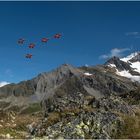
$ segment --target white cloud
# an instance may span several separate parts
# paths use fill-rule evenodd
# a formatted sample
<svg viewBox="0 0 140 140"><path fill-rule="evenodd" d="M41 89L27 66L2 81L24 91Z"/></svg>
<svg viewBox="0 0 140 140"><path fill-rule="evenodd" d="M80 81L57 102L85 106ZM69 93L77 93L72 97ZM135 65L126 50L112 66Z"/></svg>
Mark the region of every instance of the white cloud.
<svg viewBox="0 0 140 140"><path fill-rule="evenodd" d="M99 57L99 58L103 59L107 59L108 57L109 56L104 54Z"/></svg>
<svg viewBox="0 0 140 140"><path fill-rule="evenodd" d="M129 32L125 33L125 35L130 36L135 36L140 35L140 33L138 32Z"/></svg>
<svg viewBox="0 0 140 140"><path fill-rule="evenodd" d="M99 58L101 59L105 59L113 57L113 56L122 57L124 52L129 51L130 51L130 48L120 48L122 49L118 48L112 48L114 49L110 50L110 53L101 55Z"/></svg>
<svg viewBox="0 0 140 140"><path fill-rule="evenodd" d="M125 33L126 36L130 36L136 38L140 38L140 32L129 32Z"/></svg>
<svg viewBox="0 0 140 140"><path fill-rule="evenodd" d="M5 81L1 81L0 83L0 87L4 86L8 84L11 84Z"/></svg>

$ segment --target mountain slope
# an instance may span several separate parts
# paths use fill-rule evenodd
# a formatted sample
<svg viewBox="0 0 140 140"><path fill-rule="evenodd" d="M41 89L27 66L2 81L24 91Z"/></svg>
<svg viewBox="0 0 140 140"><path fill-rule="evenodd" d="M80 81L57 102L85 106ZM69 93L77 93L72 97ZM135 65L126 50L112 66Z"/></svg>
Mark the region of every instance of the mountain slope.
<svg viewBox="0 0 140 140"><path fill-rule="evenodd" d="M135 52L137 53L132 53L132 54L126 57L119 59L121 58L115 57L114 57L107 61L108 62L104 64L110 67L113 68L114 68L115 71L117 75L118 75L131 79L133 81L135 81L140 82L140 52Z"/></svg>
<svg viewBox="0 0 140 140"><path fill-rule="evenodd" d="M11 102L13 105L16 101L17 106L19 102L19 104L24 106L24 102L26 105L29 103L39 102L45 100L54 96L59 91L61 91L60 94L65 93L63 94L68 94L72 91L73 92L82 92L96 97L97 98L101 98L101 97L109 95L113 93L116 94L125 94L125 93L135 89L137 86L136 84L126 79L120 77L111 72L109 69L103 66L90 67L86 67L76 68L70 65L66 64L64 64L55 70L51 71L51 72L39 74L37 77L30 80L21 82L18 84L10 84L0 88L0 95L1 101L4 101L4 98L7 102Z"/></svg>
<svg viewBox="0 0 140 140"><path fill-rule="evenodd" d="M122 72L127 72L131 75L133 79L140 74L133 66L133 64L139 62L139 56L135 55L131 55L131 57L121 59L114 57L107 61L104 65L75 67L67 64L62 65L56 69L49 72L41 73L36 77L30 80L24 81L17 84L10 84L0 88L0 117L4 114L5 118L1 117L0 120L0 124L3 128L1 133L5 132L8 124L10 124L10 129L11 135L15 138L13 132L17 134L16 135L20 134L19 138L31 138L36 136L40 137L44 136L46 139L51 138L74 138L72 139L81 138L89 138L93 139L98 138L114 138L122 132L125 125L122 117L135 116L139 117L137 112L140 101L135 101L140 99L138 92L140 87L140 83L134 80L129 79L128 75L122 75ZM20 130L26 132L30 132L25 136L21 136ZM12 117L12 121L10 123L9 116L11 117L11 112L14 112L14 117ZM0 139L4 137L0 135ZM22 123L24 119L24 124Z"/></svg>

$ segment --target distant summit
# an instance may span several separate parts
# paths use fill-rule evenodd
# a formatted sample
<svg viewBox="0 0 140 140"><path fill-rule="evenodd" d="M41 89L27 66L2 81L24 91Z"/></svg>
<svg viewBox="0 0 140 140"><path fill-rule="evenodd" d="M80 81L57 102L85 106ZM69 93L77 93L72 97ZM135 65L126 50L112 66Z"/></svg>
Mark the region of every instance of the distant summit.
<svg viewBox="0 0 140 140"><path fill-rule="evenodd" d="M115 57L115 56L108 60L105 64L106 65L110 67L115 69L117 75L118 75L129 78L133 81L137 81L140 82L140 52L136 52L134 53L133 53L127 56L128 57L121 58Z"/></svg>
<svg viewBox="0 0 140 140"><path fill-rule="evenodd" d="M129 55L127 57L121 58L122 61L127 62L140 62L140 51L138 52L136 52Z"/></svg>

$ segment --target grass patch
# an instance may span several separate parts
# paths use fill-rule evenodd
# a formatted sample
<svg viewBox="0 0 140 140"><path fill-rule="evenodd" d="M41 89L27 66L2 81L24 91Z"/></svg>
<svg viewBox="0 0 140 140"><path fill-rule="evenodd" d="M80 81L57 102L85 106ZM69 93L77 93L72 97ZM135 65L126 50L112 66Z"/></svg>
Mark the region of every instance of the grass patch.
<svg viewBox="0 0 140 140"><path fill-rule="evenodd" d="M128 139L140 139L140 111L136 112L136 115L134 116L125 115L122 117L124 121L124 126L121 132L121 133L116 136L117 138Z"/></svg>
<svg viewBox="0 0 140 140"><path fill-rule="evenodd" d="M42 110L41 109L40 103L33 103L35 104L30 104L28 107L23 110L22 110L20 114L29 114L34 113Z"/></svg>
<svg viewBox="0 0 140 140"><path fill-rule="evenodd" d="M17 131L11 128L1 128L0 130L0 134L1 134L5 135L10 134L11 137L16 138L23 138L23 135L21 134Z"/></svg>
<svg viewBox="0 0 140 140"><path fill-rule="evenodd" d="M60 113L54 112L49 114L45 127L46 126L47 127L52 125L60 121L61 117Z"/></svg>

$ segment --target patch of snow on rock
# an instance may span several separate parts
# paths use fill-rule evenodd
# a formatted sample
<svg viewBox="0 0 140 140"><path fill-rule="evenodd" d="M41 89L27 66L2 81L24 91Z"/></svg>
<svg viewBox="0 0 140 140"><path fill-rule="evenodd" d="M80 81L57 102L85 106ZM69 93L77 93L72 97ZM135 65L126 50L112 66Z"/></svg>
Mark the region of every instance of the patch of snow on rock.
<svg viewBox="0 0 140 140"><path fill-rule="evenodd" d="M119 59L125 62L127 62L137 55L139 53L136 52L134 53L133 53L129 55L126 57Z"/></svg>
<svg viewBox="0 0 140 140"><path fill-rule="evenodd" d="M117 74L121 76L129 78L133 81L137 81L140 82L140 76L134 76L129 73L129 71L125 71L124 69L124 71L120 71L116 70L116 74Z"/></svg>
<svg viewBox="0 0 140 140"><path fill-rule="evenodd" d="M114 64L109 64L110 67L116 67L116 65Z"/></svg>
<svg viewBox="0 0 140 140"><path fill-rule="evenodd" d="M83 74L85 75L90 76L93 75L87 72L85 73Z"/></svg>
<svg viewBox="0 0 140 140"><path fill-rule="evenodd" d="M133 62L132 64L131 62L131 67L135 69L133 70L136 71L140 73L140 62Z"/></svg>

